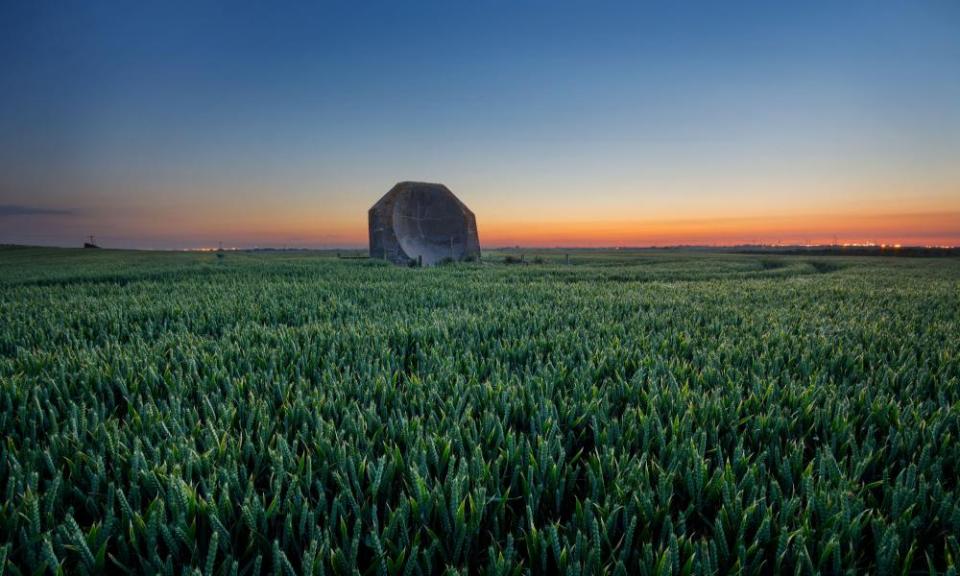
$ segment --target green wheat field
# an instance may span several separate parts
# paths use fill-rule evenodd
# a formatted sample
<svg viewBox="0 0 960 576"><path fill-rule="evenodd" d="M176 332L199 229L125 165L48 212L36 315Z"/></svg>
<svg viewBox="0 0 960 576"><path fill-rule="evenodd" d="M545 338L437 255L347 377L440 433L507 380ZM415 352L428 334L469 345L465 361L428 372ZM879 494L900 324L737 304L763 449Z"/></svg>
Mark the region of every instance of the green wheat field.
<svg viewBox="0 0 960 576"><path fill-rule="evenodd" d="M0 560L4 574L384 575L389 574L956 574L960 556L960 263L957 259L815 257L658 251L588 251L525 253L524 264L506 264L506 252L487 252L482 262L413 270L324 252L174 253L4 248L0 253Z"/></svg>

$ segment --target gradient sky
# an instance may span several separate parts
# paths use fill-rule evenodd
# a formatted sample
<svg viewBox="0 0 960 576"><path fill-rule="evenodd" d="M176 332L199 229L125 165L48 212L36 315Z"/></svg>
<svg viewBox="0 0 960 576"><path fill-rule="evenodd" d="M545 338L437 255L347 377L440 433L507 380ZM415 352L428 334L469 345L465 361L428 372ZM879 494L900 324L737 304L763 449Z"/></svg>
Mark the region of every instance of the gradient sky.
<svg viewBox="0 0 960 576"><path fill-rule="evenodd" d="M643 245L766 242L874 242L960 245L960 2L663 2L389 2L259 3L50 1L0 3L0 243L76 245L89 233L111 247L176 248L223 245L366 246L366 210L398 180L445 182L477 215L482 245Z"/></svg>

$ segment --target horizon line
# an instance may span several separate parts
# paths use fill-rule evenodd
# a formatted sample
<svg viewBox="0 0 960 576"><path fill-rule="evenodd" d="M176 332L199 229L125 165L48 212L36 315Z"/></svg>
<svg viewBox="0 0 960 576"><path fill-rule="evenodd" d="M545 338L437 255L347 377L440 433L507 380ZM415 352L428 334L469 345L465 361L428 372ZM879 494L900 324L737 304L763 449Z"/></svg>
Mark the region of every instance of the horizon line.
<svg viewBox="0 0 960 576"><path fill-rule="evenodd" d="M917 249L934 250L960 250L960 244L909 244L865 242L857 243L761 243L711 243L628 245L563 245L543 246L516 244L481 246L481 251L524 250L588 250L592 251L611 250L615 251L638 250L711 249L761 248L772 249L815 249L819 248L850 249L913 250ZM224 252L269 251L304 252L311 251L326 252L349 251L368 251L370 246L308 246L260 245L217 247L202 246L182 248L98 246L94 250L160 252ZM75 250L90 250L90 248L74 245L0 243L0 249L28 249L33 248Z"/></svg>

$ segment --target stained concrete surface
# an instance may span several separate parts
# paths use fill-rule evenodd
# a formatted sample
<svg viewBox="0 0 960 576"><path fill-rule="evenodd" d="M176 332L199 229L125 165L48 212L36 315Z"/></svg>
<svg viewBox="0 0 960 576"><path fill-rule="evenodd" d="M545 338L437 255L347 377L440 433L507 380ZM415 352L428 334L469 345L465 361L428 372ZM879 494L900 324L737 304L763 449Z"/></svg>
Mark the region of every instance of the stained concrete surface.
<svg viewBox="0 0 960 576"><path fill-rule="evenodd" d="M401 182L396 185L369 210L370 257L388 260L396 264L407 265L421 260L424 266L430 266L447 259L455 260L480 259L480 250L475 215L445 186L441 184L419 182Z"/></svg>

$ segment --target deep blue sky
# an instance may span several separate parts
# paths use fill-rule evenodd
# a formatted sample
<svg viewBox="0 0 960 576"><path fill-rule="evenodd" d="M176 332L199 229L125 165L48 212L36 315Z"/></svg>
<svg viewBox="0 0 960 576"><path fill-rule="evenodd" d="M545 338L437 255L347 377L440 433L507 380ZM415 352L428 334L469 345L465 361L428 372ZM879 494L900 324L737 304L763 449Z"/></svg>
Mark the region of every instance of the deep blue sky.
<svg viewBox="0 0 960 576"><path fill-rule="evenodd" d="M833 217L832 232L852 241L881 237L941 240L960 233L960 171L960 1L933 2L726 3L498 2L379 3L3 2L0 8L0 242L74 244L89 232L116 246L181 247L212 243L334 245L363 243L366 209L398 179L444 181L477 212L484 242L628 243L732 240L730 230L758 228L738 240L810 239L828 233L815 224ZM906 215L913 229L894 233L886 228L897 215Z"/></svg>

